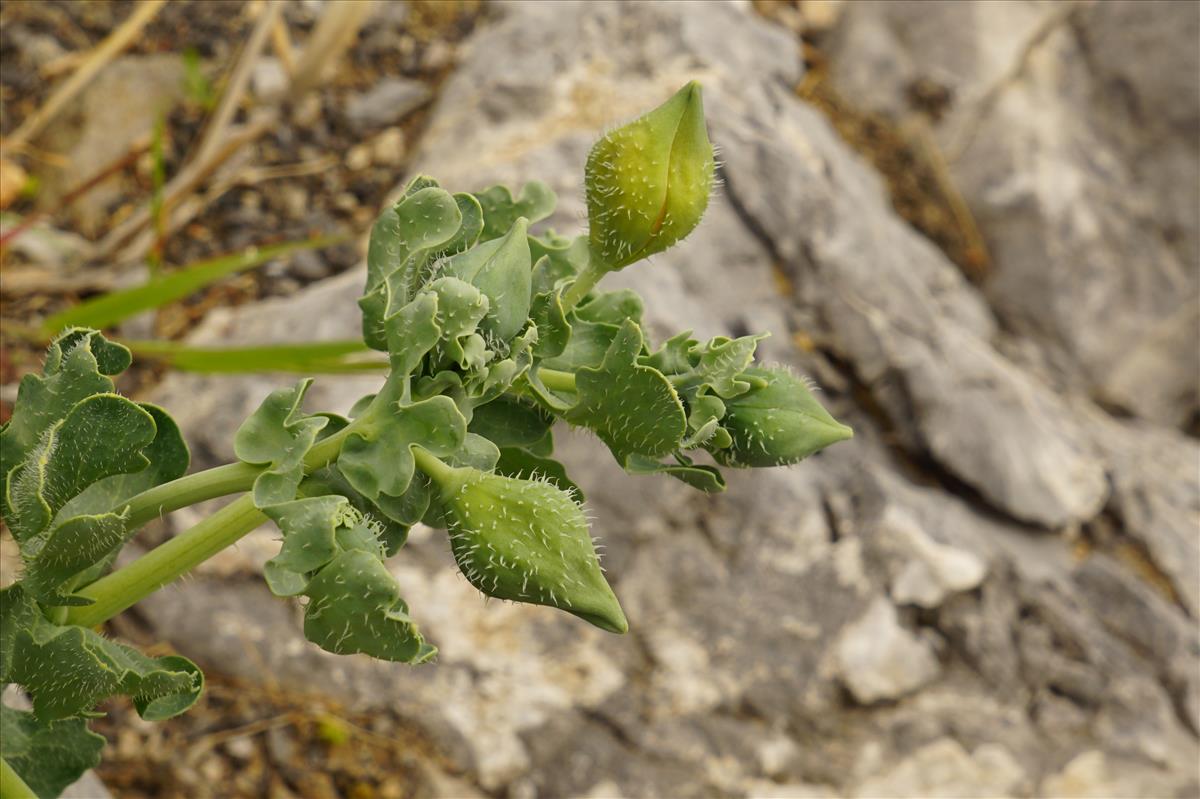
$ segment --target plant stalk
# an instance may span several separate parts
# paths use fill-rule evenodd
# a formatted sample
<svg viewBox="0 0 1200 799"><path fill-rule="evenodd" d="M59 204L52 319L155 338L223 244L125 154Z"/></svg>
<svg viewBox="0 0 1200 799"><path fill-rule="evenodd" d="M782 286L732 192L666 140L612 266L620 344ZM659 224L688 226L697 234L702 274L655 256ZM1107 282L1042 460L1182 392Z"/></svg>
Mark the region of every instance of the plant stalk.
<svg viewBox="0 0 1200 799"><path fill-rule="evenodd" d="M77 595L94 601L91 605L70 607L66 623L90 627L108 620L174 580L238 540L260 525L267 518L255 507L252 494L245 494L185 532L154 549L132 563L78 591Z"/></svg>
<svg viewBox="0 0 1200 799"><path fill-rule="evenodd" d="M538 370L537 374L547 388L560 391L576 391L576 378L575 373L545 368L543 367Z"/></svg>
<svg viewBox="0 0 1200 799"><path fill-rule="evenodd" d="M0 799L39 799L5 759L0 758Z"/></svg>
<svg viewBox="0 0 1200 799"><path fill-rule="evenodd" d="M180 535L166 542L133 562L80 590L77 595L93 600L93 605L71 607L66 615L66 623L84 626L94 626L106 621L236 542L268 518L255 507L252 494L247 493ZM251 488L255 477L266 467L243 464L229 464L160 486L161 496L139 502L140 512L152 518L163 508L176 509L200 501ZM309 451L304 461L306 473L326 465L336 458L346 438L355 429L353 424L316 444ZM134 498L143 497L156 489Z"/></svg>
<svg viewBox="0 0 1200 799"><path fill-rule="evenodd" d="M183 477L154 487L132 497L123 506L129 513L127 529L133 530L154 519L173 511L202 501L249 490L263 467L238 462L220 466Z"/></svg>
<svg viewBox="0 0 1200 799"><path fill-rule="evenodd" d="M564 312L570 312L610 270L593 255L589 259L588 264L562 296L562 306Z"/></svg>

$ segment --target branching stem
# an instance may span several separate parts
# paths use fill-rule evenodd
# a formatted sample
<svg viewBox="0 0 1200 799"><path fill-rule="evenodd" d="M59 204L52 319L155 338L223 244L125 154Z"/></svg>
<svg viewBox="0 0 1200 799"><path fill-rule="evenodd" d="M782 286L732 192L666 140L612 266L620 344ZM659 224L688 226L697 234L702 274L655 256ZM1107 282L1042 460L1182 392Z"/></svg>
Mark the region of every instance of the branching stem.
<svg viewBox="0 0 1200 799"><path fill-rule="evenodd" d="M71 607L66 615L66 623L91 626L104 622L181 576L243 537L267 519L254 505L253 496L247 493L183 533L161 545L130 564L80 590L77 595L93 600L93 605ZM139 496L143 497L159 489L166 489L149 506L144 500L138 503L140 508L154 507L148 518L152 518L167 509L176 509L200 501L251 488L262 468L239 464L230 464L173 481ZM305 458L306 471L311 472L326 465L336 458L346 438L354 429L353 424L314 445Z"/></svg>

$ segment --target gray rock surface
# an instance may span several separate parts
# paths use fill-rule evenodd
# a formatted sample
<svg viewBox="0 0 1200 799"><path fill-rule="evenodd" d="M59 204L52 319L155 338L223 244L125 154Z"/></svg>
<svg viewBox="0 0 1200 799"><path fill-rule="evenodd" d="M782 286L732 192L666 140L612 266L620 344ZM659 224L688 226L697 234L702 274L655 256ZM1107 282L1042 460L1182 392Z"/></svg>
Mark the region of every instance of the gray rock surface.
<svg viewBox="0 0 1200 799"><path fill-rule="evenodd" d="M1195 84L1200 67L1200 7L1193 3L1122 2L1045 4L1016 2L961 3L859 2L847 4L832 43L832 74L837 89L853 104L904 119L912 115L909 88L920 81L947 89L951 102L933 127L954 179L976 217L995 264L985 292L1006 325L1039 344L1052 368L1094 397L1158 422L1182 426L1197 412L1200 365L1194 354L1200 319L1200 265L1196 221L1200 214L1200 95Z"/></svg>
<svg viewBox="0 0 1200 799"><path fill-rule="evenodd" d="M1110 417L1069 381L1052 380L1008 353L1027 333L1001 327L992 291L981 292L888 207L877 178L790 89L801 75L796 41L735 3L507 3L477 34L443 88L417 152L417 167L457 190L540 177L559 191L558 228L574 229L582 212L581 165L596 131L658 102L689 77L702 79L713 138L723 148L725 187L693 238L611 280L643 291L654 338L693 326L702 334L769 329L764 355L811 373L824 388L824 402L856 428L856 438L791 469L732 474L726 494L702 497L671 480L625 476L592 439L563 435L562 456L589 496L609 575L631 622L628 636L612 637L545 608L485 602L457 573L442 533L419 528L392 565L414 616L442 653L436 664L413 668L324 654L302 641L296 609L238 570L210 572L143 602L146 619L181 651L239 676L332 693L358 706L399 714L436 743L455 772L488 794L521 797L1189 795L1199 790L1200 642L1196 627L1197 444L1168 427ZM295 296L213 314L194 338L201 342L353 337L361 271L327 280ZM224 378L171 375L154 399L173 409L203 462L228 459L232 430L283 377ZM344 409L379 382L369 377L317 379L312 407ZM977 56L999 75L1018 49L998 43ZM1037 27L1026 6L1014 6L998 29ZM256 546L243 551L251 569L269 553Z"/></svg>
<svg viewBox="0 0 1200 799"><path fill-rule="evenodd" d="M353 98L346 106L346 118L357 130L371 130L396 124L410 113L430 100L432 93L428 86L420 81L404 78L391 78L379 82L369 90Z"/></svg>

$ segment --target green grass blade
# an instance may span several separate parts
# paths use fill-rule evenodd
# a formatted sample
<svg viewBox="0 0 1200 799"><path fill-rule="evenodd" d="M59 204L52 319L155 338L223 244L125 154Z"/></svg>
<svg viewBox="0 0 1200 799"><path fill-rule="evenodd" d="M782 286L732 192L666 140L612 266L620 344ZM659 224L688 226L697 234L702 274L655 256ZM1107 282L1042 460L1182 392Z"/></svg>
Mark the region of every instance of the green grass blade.
<svg viewBox="0 0 1200 799"><path fill-rule="evenodd" d="M135 358L164 362L176 370L206 373L280 372L306 374L334 374L384 370L389 365L385 359L362 356L372 352L360 341L336 341L240 347L196 347L169 341L122 341L133 353Z"/></svg>
<svg viewBox="0 0 1200 799"><path fill-rule="evenodd" d="M163 276L154 278L143 285L102 295L47 318L41 325L42 332L49 337L66 327L77 326L103 328L113 325L146 310L155 309L186 296L226 276L254 268L272 260L298 251L328 247L345 242L347 236L332 236L251 248L241 252L199 262Z"/></svg>

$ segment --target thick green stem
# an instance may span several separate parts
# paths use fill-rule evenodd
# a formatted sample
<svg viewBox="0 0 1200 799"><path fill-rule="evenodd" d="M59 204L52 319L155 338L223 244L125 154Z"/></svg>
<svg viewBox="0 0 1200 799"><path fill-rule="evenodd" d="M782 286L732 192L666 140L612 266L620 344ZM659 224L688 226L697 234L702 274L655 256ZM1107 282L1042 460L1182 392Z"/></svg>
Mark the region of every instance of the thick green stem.
<svg viewBox="0 0 1200 799"><path fill-rule="evenodd" d="M92 627L111 618L239 540L267 519L256 507L251 494L246 494L180 535L163 544L135 561L80 590L77 595L93 600L93 605L71 607L66 616L66 623ZM194 480L189 490L194 502L228 493L219 489L235 486L232 491L249 489L262 467L235 468L245 464L231 464L191 476ZM326 465L336 458L346 438L353 430L352 425L314 445L305 456L305 470L311 472ZM168 491L162 495L162 507L178 508L190 503L176 502L175 497L182 479L160 487L176 486L176 492Z"/></svg>
<svg viewBox="0 0 1200 799"><path fill-rule="evenodd" d="M161 545L130 564L80 590L77 595L93 600L92 605L72 607L67 615L67 623L93 627L111 618L182 575L235 542L260 525L267 518L255 507L252 495L245 494L185 532Z"/></svg>
<svg viewBox="0 0 1200 799"><path fill-rule="evenodd" d="M565 371L556 370L545 368L540 368L537 373L545 386L550 389L562 391L576 391L576 377L574 373Z"/></svg>
<svg viewBox="0 0 1200 799"><path fill-rule="evenodd" d="M418 446L412 448L414 459L418 468L432 479L441 488L445 491L453 479L454 469L446 464L423 448Z"/></svg>
<svg viewBox="0 0 1200 799"><path fill-rule="evenodd" d="M0 757L0 799L37 799L36 795L10 765Z"/></svg>
<svg viewBox="0 0 1200 799"><path fill-rule="evenodd" d="M568 312L576 306L588 293L610 270L592 254L587 265L574 282L563 295L562 304L564 312Z"/></svg>
<svg viewBox="0 0 1200 799"><path fill-rule="evenodd" d="M133 530L154 519L173 511L202 501L249 490L263 467L239 462L224 465L186 476L155 487L134 496L123 505L129 512L127 529Z"/></svg>

